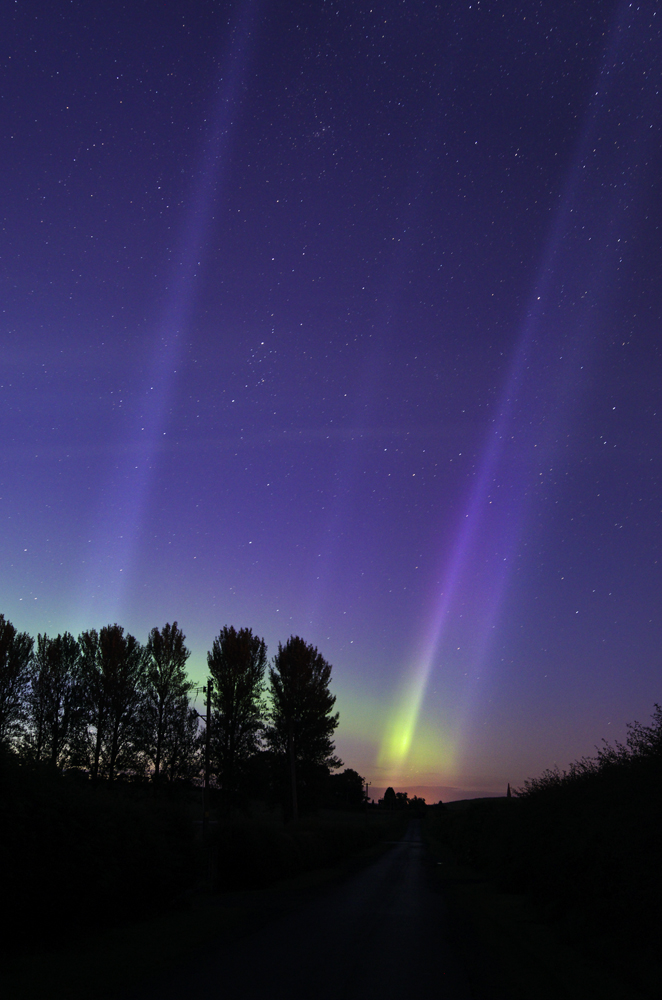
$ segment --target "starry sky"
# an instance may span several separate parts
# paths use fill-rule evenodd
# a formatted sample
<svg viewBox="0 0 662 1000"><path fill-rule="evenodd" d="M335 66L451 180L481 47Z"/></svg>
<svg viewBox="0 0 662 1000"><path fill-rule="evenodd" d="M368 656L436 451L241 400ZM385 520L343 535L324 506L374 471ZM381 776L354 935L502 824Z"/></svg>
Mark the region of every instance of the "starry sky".
<svg viewBox="0 0 662 1000"><path fill-rule="evenodd" d="M176 619L188 637L192 678L203 683L210 643L223 625L251 626L270 648L298 633L331 661L340 720L336 749L381 794L387 784L433 800L502 793L555 764L564 767L606 739L624 739L627 721L646 721L661 695L662 269L661 17L656 4L397 0L244 0L209 2L19 0L5 9L0 40L1 91L0 308L0 610L21 630L54 634L118 622L145 642L149 629Z"/></svg>

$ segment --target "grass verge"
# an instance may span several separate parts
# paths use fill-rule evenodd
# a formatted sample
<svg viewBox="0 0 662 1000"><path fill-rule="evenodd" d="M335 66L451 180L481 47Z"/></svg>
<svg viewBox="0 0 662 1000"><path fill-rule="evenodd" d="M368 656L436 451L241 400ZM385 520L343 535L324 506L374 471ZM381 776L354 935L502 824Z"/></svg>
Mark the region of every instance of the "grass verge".
<svg viewBox="0 0 662 1000"><path fill-rule="evenodd" d="M206 947L221 940L231 941L301 905L376 858L388 847L384 842L402 834L402 822L387 816L368 816L371 833L371 844L358 852L350 852L330 866L306 871L268 886L217 893L202 883L192 895L186 907L148 919L77 935L70 942L56 949L22 950L5 958L0 976L0 995L26 1000L41 1000L45 996L63 1000L110 1000L126 991L139 989L140 983L165 974L204 955ZM333 815L303 823L300 833L309 841L317 830L325 846L337 831L342 845L354 844L356 839L347 835L347 829L367 823L363 814ZM90 926L94 925L94 915L90 913Z"/></svg>
<svg viewBox="0 0 662 1000"><path fill-rule="evenodd" d="M500 891L494 882L473 869L460 863L452 850L436 835L435 824L427 822L423 825L424 837L434 863L432 876L448 904L451 932L456 946L462 953L475 997L488 997L500 1000L652 1000L658 993L643 992L623 981L569 943L563 927L541 917L524 895Z"/></svg>

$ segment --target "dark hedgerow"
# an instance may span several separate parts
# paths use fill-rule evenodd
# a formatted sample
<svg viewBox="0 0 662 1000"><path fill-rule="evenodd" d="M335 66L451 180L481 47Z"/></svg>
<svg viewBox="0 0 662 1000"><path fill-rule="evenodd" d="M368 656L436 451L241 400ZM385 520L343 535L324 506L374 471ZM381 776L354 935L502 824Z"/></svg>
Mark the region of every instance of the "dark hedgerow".
<svg viewBox="0 0 662 1000"><path fill-rule="evenodd" d="M96 786L73 774L64 776L44 765L19 764L11 753L0 756L0 857L4 858L0 873L0 892L11 917L11 931L3 936L4 948L58 944L64 936L92 928L101 933L106 926L147 916L176 903L188 889L194 877L193 833L190 821L180 807L163 796L132 794L131 788Z"/></svg>
<svg viewBox="0 0 662 1000"><path fill-rule="evenodd" d="M571 766L568 772L548 771L539 778L528 781L513 799L480 800L463 811L449 811L442 819L443 834L464 861L489 874L504 891L526 893L535 904L540 915L557 922L571 942L597 954L613 966L625 963L630 968L637 964L637 955L643 962L656 963L662 924L662 708L656 706L652 726L632 725L625 745L604 746L594 759L584 759Z"/></svg>
<svg viewBox="0 0 662 1000"><path fill-rule="evenodd" d="M279 880L316 870L330 868L389 837L401 836L404 823L397 817L371 816L369 823L361 813L337 818L332 814L313 817L282 827L273 822L239 821L221 826L215 832L215 848L217 860L216 888L220 891L262 887Z"/></svg>

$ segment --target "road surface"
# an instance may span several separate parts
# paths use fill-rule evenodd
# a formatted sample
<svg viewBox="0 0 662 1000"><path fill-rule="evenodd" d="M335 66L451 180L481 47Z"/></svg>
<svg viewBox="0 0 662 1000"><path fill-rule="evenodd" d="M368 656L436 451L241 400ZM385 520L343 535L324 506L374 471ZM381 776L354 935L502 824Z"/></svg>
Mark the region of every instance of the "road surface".
<svg viewBox="0 0 662 1000"><path fill-rule="evenodd" d="M441 896L430 884L428 861L421 838L419 821L412 821L404 838L389 849L381 858L316 899L228 945L207 952L207 957L164 981L152 983L127 996L127 1000L236 1000L391 1000L420 996L426 1000L480 1000L471 990L460 961L455 956L449 940L448 913Z"/></svg>

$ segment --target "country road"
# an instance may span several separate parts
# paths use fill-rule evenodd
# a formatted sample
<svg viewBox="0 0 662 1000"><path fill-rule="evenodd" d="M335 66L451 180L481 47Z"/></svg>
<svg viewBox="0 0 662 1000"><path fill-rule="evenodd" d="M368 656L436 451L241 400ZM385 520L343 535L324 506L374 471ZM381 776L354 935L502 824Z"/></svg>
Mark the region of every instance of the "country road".
<svg viewBox="0 0 662 1000"><path fill-rule="evenodd" d="M258 1000L300 1000L356 1000L403 998L417 995L442 1000L479 1000L471 990L463 970L448 940L448 916L442 897L431 887L427 860L418 821L412 821L403 840L394 844L380 859L312 901L224 947L208 950L207 957L174 975L125 996L129 1000L171 1000L195 997L204 1000Z"/></svg>

